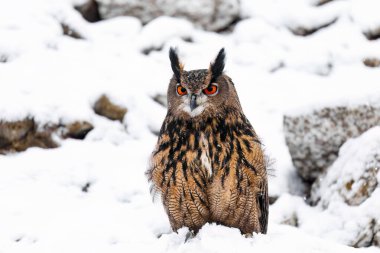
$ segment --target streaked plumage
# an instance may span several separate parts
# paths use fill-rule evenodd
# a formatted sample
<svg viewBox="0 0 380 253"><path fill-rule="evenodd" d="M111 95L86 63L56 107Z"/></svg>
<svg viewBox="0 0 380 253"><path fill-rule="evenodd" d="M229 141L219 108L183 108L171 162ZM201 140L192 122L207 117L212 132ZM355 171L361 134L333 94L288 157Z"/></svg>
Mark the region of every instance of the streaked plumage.
<svg viewBox="0 0 380 253"><path fill-rule="evenodd" d="M178 59L177 53L171 48L170 57L174 74L170 82L168 90L168 112L161 129L157 144L152 156L150 168L147 172L148 177L154 191L160 193L163 204L168 215L173 231L185 226L196 232L207 222L214 222L231 227L239 228L243 234L255 232L266 233L268 218L268 195L266 162L260 141L248 120L243 113L239 101L233 82L227 75L223 74L225 53L223 48L219 53L217 57L208 69L185 71Z"/></svg>

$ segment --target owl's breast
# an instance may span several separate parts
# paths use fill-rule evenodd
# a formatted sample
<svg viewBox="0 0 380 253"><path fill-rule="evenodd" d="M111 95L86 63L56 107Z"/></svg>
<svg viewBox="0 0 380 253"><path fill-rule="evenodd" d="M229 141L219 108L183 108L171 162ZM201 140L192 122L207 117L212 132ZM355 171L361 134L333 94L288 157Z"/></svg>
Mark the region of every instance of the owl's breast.
<svg viewBox="0 0 380 253"><path fill-rule="evenodd" d="M200 161L204 169L205 168L207 170L209 178L210 177L211 177L213 172L211 160L209 152L209 144L207 139L203 133L200 135L201 151Z"/></svg>

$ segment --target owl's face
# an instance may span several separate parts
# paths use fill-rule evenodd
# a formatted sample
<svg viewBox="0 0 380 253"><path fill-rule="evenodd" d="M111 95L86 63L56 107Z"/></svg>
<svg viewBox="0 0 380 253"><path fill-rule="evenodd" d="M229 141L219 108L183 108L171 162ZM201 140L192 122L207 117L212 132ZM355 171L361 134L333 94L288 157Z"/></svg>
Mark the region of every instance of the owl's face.
<svg viewBox="0 0 380 253"><path fill-rule="evenodd" d="M180 118L192 118L203 115L216 116L223 113L227 107L236 107L240 108L240 106L234 86L230 78L223 74L225 54L223 48L219 53L214 62L210 64L209 69L203 69L187 71L183 70L183 65L179 62L177 54L174 49L170 49L170 58L172 67L174 74L170 82L168 90L168 109L171 114Z"/></svg>

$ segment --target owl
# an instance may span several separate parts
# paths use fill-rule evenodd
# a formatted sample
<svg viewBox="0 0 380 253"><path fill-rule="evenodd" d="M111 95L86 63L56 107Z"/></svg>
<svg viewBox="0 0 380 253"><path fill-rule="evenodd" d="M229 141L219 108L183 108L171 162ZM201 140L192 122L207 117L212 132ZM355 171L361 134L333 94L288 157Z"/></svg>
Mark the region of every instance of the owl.
<svg viewBox="0 0 380 253"><path fill-rule="evenodd" d="M208 69L202 69L186 71L183 64L179 60L176 49L170 48L169 55L173 75L170 81L167 93L168 109L166 117L161 128L157 143L151 157L150 166L146 173L151 184L151 190L160 194L162 202L169 219L173 232L182 227L187 227L195 234L206 222L215 223L240 229L242 234L261 233L266 233L268 220L268 192L266 160L263 150L262 144L242 110L234 84L229 76L224 74L225 58L225 51L223 47Z"/></svg>

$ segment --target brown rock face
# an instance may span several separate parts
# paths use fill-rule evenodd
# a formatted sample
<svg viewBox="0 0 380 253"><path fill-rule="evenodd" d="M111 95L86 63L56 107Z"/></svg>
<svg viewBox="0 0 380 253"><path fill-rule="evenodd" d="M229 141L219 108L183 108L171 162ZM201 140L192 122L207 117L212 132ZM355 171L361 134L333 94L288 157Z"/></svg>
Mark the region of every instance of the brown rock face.
<svg viewBox="0 0 380 253"><path fill-rule="evenodd" d="M38 147L46 149L58 147L58 144L53 140L52 136L54 133L63 138L67 138L84 139L85 137L93 128L91 124L85 121L78 121L67 125L47 124L39 127L32 117L23 120L10 122L8 121L0 121L0 154L4 154L24 151L30 147Z"/></svg>
<svg viewBox="0 0 380 253"><path fill-rule="evenodd" d="M368 105L359 105L352 107L335 107L318 110L306 115L290 116L284 116L283 123L286 143L289 149L293 163L299 174L304 180L312 182L329 166L336 160L339 149L343 143L352 137L356 137L370 128L380 124L380 108Z"/></svg>
<svg viewBox="0 0 380 253"><path fill-rule="evenodd" d="M50 134L54 131L54 127L46 127L42 130L37 130L37 126L32 118L19 121L12 122L8 122L0 121L0 155L9 152L16 152L23 151L30 147L53 148L57 147L57 144L53 141Z"/></svg>
<svg viewBox="0 0 380 253"><path fill-rule="evenodd" d="M96 114L100 115L112 120L117 120L122 121L124 117L127 112L127 109L123 107L117 105L111 102L109 98L105 95L102 95L96 102L94 106L94 110Z"/></svg>
<svg viewBox="0 0 380 253"><path fill-rule="evenodd" d="M380 67L380 59L376 58L367 58L363 60L364 65L368 67L374 67L372 68L379 67Z"/></svg>
<svg viewBox="0 0 380 253"><path fill-rule="evenodd" d="M89 132L94 128L93 125L88 122L84 121L77 121L75 122L70 124L65 127L65 129L66 129L64 134L63 137L68 138L80 139L84 139Z"/></svg>

